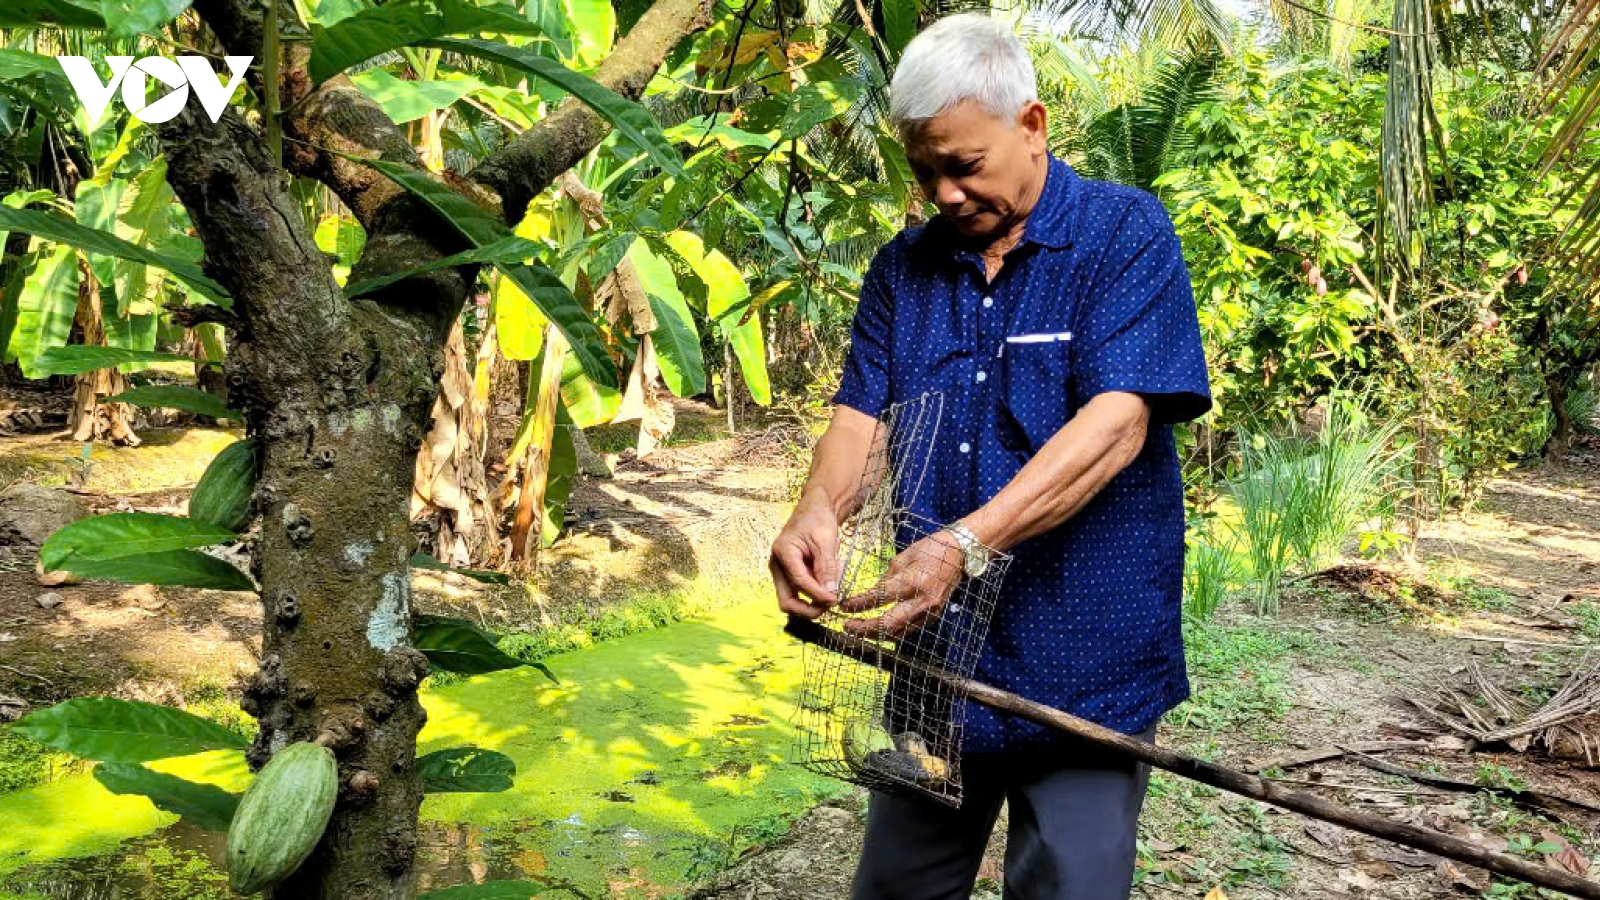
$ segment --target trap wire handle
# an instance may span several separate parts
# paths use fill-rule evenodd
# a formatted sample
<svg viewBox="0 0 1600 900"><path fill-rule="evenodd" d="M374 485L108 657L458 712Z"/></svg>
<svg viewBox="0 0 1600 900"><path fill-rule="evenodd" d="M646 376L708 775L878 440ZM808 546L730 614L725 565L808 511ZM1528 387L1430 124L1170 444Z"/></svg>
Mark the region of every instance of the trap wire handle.
<svg viewBox="0 0 1600 900"><path fill-rule="evenodd" d="M1408 847L1429 852L1539 886L1590 900L1600 900L1600 884L1558 869L1488 849L1476 843L1437 830L1410 825L1354 809L1305 792L1287 790L1265 779L1206 761L1138 739L1003 690L931 667L914 664L862 639L796 616L790 616L784 631L796 638L877 668L902 672L914 668L922 675L945 683L957 694L1151 766L1211 786Z"/></svg>

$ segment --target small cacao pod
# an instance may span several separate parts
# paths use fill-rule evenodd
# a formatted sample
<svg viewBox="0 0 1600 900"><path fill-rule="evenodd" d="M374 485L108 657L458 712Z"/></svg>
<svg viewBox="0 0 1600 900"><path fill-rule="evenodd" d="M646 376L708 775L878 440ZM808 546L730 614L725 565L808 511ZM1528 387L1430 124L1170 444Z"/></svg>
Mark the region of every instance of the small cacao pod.
<svg viewBox="0 0 1600 900"><path fill-rule="evenodd" d="M305 861L320 840L332 815L339 786L338 768L331 750L317 744L302 742L286 746L262 768L240 802L227 834L226 861L231 889L240 894L254 894L288 877Z"/></svg>
<svg viewBox="0 0 1600 900"><path fill-rule="evenodd" d="M1325 295L1328 289L1325 279L1318 277L1315 283L1315 290L1317 295L1320 296Z"/></svg>
<svg viewBox="0 0 1600 900"><path fill-rule="evenodd" d="M1308 284L1315 285L1322 280L1322 274L1319 266L1313 265L1306 272Z"/></svg>
<svg viewBox="0 0 1600 900"><path fill-rule="evenodd" d="M1310 258L1306 257L1302 257L1300 261L1302 272L1304 274L1308 274L1313 264Z"/></svg>
<svg viewBox="0 0 1600 900"><path fill-rule="evenodd" d="M1525 265L1519 265L1514 274L1519 285L1526 285L1528 278L1527 270Z"/></svg>

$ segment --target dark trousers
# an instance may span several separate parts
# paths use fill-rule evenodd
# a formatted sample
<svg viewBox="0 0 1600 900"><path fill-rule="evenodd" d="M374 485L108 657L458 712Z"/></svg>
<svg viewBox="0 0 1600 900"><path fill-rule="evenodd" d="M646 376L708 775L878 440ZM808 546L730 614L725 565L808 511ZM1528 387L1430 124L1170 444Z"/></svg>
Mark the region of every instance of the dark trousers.
<svg viewBox="0 0 1600 900"><path fill-rule="evenodd" d="M964 804L956 810L926 799L874 792L870 799L864 849L855 877L851 900L969 900L984 851L1003 801L1010 804L1004 876L1004 900L1127 900L1135 864L1137 823L1148 781L1148 766L1088 748L1040 754L964 757L962 766ZM1154 740L1154 727L1139 738Z"/></svg>

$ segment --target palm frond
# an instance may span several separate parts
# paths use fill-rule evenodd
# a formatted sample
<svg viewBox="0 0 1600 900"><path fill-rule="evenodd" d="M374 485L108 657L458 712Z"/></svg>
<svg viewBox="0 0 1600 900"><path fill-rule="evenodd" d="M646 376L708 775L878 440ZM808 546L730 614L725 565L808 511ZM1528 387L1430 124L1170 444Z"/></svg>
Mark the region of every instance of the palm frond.
<svg viewBox="0 0 1600 900"><path fill-rule="evenodd" d="M1327 58L1333 65L1344 71L1349 72L1353 57L1365 44L1366 33L1359 26L1366 23L1375 10L1377 0L1332 0L1331 11L1324 32L1324 47Z"/></svg>
<svg viewBox="0 0 1600 900"><path fill-rule="evenodd" d="M1432 5L1426 0L1396 0L1389 49L1389 67L1380 152L1382 175L1379 193L1379 246L1385 246L1383 230L1387 229L1391 256L1405 272L1420 262L1424 244L1420 232L1433 198L1427 167L1428 131L1438 129L1432 106L1433 28Z"/></svg>
<svg viewBox="0 0 1600 900"><path fill-rule="evenodd" d="M1194 42L1188 51L1160 65L1142 91L1143 99L1137 104L1123 104L1094 119L1085 131L1084 166L1088 175L1149 189L1161 173L1182 162L1194 145L1195 136L1188 124L1189 115L1197 106L1216 97L1221 54L1213 45Z"/></svg>

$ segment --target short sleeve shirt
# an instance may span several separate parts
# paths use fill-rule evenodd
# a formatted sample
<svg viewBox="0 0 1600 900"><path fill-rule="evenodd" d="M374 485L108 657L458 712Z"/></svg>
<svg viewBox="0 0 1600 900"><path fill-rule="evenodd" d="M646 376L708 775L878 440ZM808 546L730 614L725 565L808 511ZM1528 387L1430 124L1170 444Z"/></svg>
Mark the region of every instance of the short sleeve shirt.
<svg viewBox="0 0 1600 900"><path fill-rule="evenodd" d="M1132 392L1147 398L1152 414L1146 442L1136 458L1069 521L1016 546L973 678L1127 733L1140 733L1189 694L1180 632L1184 534L1183 488L1171 425L1206 413L1211 402L1191 283L1170 218L1156 197L1137 189L1079 178L1065 162L1052 158L1042 194L994 282L987 282L981 257L963 244L943 216L903 232L881 249L866 273L837 402L877 417L890 405L935 392L944 394L939 435L911 512L938 522L951 523L989 501L1091 398L1108 391ZM964 751L987 752L1048 746L1058 739L1038 726L973 703L965 711Z"/></svg>

